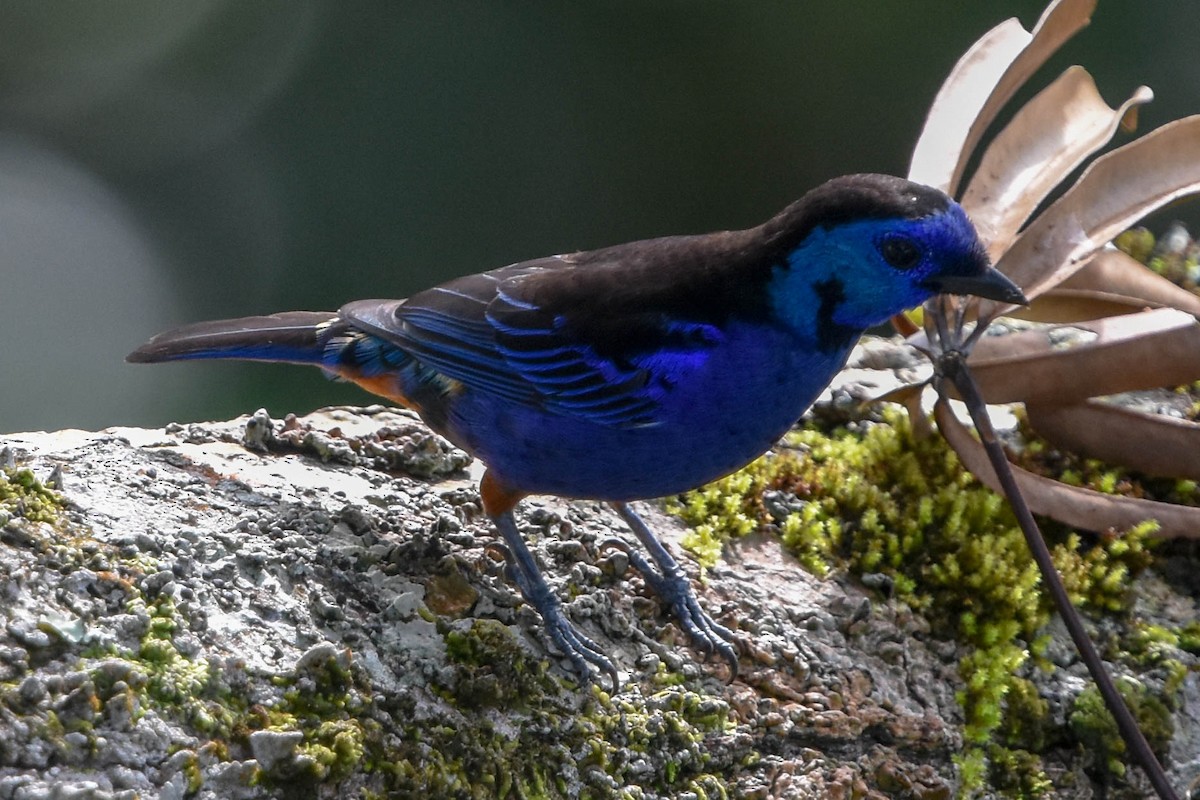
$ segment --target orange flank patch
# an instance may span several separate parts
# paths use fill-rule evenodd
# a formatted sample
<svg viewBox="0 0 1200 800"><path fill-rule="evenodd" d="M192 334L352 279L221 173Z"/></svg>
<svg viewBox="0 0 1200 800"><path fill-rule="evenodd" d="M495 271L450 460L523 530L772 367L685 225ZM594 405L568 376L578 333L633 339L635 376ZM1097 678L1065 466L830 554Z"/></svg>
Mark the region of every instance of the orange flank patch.
<svg viewBox="0 0 1200 800"><path fill-rule="evenodd" d="M338 376L356 384L375 395L385 398L401 406L420 413L421 409L419 405L401 392L395 374L389 373L369 377L356 373L353 369L344 367L336 371ZM460 381L444 376L438 375L443 393L452 396L461 394L465 387Z"/></svg>
<svg viewBox="0 0 1200 800"><path fill-rule="evenodd" d="M490 517L497 517L512 510L525 495L525 493L507 487L496 478L491 470L487 470L480 483L480 493L485 513Z"/></svg>
<svg viewBox="0 0 1200 800"><path fill-rule="evenodd" d="M400 392L394 375L385 373L380 375L368 377L358 375L350 370L339 370L338 374L345 379L354 383L374 394L385 398L404 407L416 411L420 410L407 397Z"/></svg>

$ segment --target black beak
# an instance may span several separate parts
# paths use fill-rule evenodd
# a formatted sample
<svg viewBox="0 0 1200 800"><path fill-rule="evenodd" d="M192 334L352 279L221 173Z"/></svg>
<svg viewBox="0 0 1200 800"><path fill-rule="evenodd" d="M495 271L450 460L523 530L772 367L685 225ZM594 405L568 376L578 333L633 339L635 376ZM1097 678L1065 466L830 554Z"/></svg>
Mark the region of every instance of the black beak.
<svg viewBox="0 0 1200 800"><path fill-rule="evenodd" d="M982 274L970 276L958 275L947 275L939 276L928 281L926 286L940 293L966 295L972 295L1005 303L1028 305L1028 301L1019 287L996 269L989 267Z"/></svg>

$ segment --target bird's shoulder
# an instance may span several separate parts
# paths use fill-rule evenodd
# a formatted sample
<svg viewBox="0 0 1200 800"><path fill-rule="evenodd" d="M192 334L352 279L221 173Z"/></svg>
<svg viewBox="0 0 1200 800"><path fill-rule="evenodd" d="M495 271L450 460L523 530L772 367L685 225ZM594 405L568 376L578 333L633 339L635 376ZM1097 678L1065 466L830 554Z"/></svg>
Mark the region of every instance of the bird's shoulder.
<svg viewBox="0 0 1200 800"><path fill-rule="evenodd" d="M678 327L692 325L724 326L733 318L752 319L769 311L763 300L772 267L782 262L762 251L751 231L729 231L698 235L662 237L560 256L497 271L497 294L488 311L493 319L502 323L537 315L548 321L553 318L563 333L615 353L623 350L656 347Z"/></svg>

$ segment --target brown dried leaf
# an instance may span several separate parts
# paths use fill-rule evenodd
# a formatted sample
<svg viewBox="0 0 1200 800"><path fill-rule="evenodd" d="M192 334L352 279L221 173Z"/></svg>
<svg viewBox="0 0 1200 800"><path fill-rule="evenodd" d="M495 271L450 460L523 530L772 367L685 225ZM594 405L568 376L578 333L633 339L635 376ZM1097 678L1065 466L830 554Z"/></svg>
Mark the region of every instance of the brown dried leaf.
<svg viewBox="0 0 1200 800"><path fill-rule="evenodd" d="M1093 253L1146 214L1178 198L1200 190L1200 115L1174 121L1094 161L1071 189L1028 226L996 266L1024 289L1031 300L1075 273ZM981 314L987 315L999 305L988 301L981 305Z"/></svg>
<svg viewBox="0 0 1200 800"><path fill-rule="evenodd" d="M922 398L928 383L901 385L865 402L864 405L888 402L903 405L909 413L915 439L923 440L932 435L934 431L926 413L922 410Z"/></svg>
<svg viewBox="0 0 1200 800"><path fill-rule="evenodd" d="M1175 309L1161 309L1002 336L984 336L968 361L988 403L1022 402L1046 405L1070 405L1093 397L1126 391L1178 385L1200 379L1200 323L1191 315Z"/></svg>
<svg viewBox="0 0 1200 800"><path fill-rule="evenodd" d="M940 89L931 106L923 129L914 150L908 175L910 180L936 187L950 194L954 192L963 164L968 156L973 122L977 119L1006 72L1028 44L1031 37L1015 18L1010 18L995 27L982 37L961 57Z"/></svg>
<svg viewBox="0 0 1200 800"><path fill-rule="evenodd" d="M1067 40L1090 21L1097 0L1055 0L1047 8L1030 34L1014 18L995 27L973 45L956 65L936 96L913 154L908 178L955 194L965 165L977 143L1000 109L1020 86Z"/></svg>
<svg viewBox="0 0 1200 800"><path fill-rule="evenodd" d="M901 313L892 316L890 319L893 329L901 336L907 337L918 332L920 329L914 321L906 314Z"/></svg>
<svg viewBox="0 0 1200 800"><path fill-rule="evenodd" d="M1055 289L1064 290L1101 292L1141 301L1145 307L1173 307L1200 317L1200 296L1182 288L1154 272L1129 255L1114 248L1105 248L1090 259L1076 272L1058 285Z"/></svg>
<svg viewBox="0 0 1200 800"><path fill-rule="evenodd" d="M1027 307L1018 307L1007 313L1008 317L1044 323L1074 323L1098 319L1102 317L1134 313L1149 309L1169 307L1179 309L1200 317L1200 297L1162 277L1126 254L1114 248L1105 248L1093 256L1083 267L1060 284L1039 296L1036 302ZM969 319L976 318L972 307L967 314ZM912 339L914 343L925 344L924 340ZM904 335L911 336L916 331L906 331Z"/></svg>
<svg viewBox="0 0 1200 800"><path fill-rule="evenodd" d="M1012 470L1018 487L1030 509L1035 513L1083 530L1102 531L1112 528L1127 529L1148 519L1158 520L1160 528L1156 535L1165 538L1200 538L1200 509L1140 499L1113 496L1060 483L1014 466ZM983 447L955 417L946 400L940 397L935 406L935 416L940 430L967 469L993 491L1002 491L999 482Z"/></svg>
<svg viewBox="0 0 1200 800"><path fill-rule="evenodd" d="M1152 475L1200 480L1200 425L1183 419L1143 413L1095 400L1076 405L1061 407L1027 406L1029 423L1040 434L1060 448Z"/></svg>
<svg viewBox="0 0 1200 800"><path fill-rule="evenodd" d="M1012 318L1043 323L1066 324L1095 320L1105 317L1136 313L1151 308L1159 308L1160 304L1118 294L1087 290L1064 289L1060 286L1050 290L1039 297L1036 303L1027 307L1019 307L1005 316Z"/></svg>
<svg viewBox="0 0 1200 800"><path fill-rule="evenodd" d="M1111 109L1101 97L1090 75L1082 67L1073 66L1023 107L989 146L962 199L962 203L975 224L993 259L998 259L1011 244L1020 228L1036 208L1070 172L1109 140L1131 106L1151 100L1154 94L1146 87L1141 87L1118 109Z"/></svg>

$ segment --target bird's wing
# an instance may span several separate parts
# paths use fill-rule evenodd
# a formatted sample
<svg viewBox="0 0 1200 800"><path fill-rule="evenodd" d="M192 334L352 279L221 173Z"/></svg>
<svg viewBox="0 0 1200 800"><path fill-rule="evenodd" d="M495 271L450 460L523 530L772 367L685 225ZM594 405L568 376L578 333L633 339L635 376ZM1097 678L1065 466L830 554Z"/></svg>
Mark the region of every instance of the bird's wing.
<svg viewBox="0 0 1200 800"><path fill-rule="evenodd" d="M644 298L630 302L628 285L610 293L593 286L597 265L574 267L568 257L552 257L457 279L401 301L361 301L347 305L340 312L345 319L403 348L429 367L472 388L529 405L615 427L632 427L658 424L656 413L663 397L685 373L699 366L722 336L718 326L679 318L679 314L657 309ZM592 273L592 278L582 287L577 279L580 272Z"/></svg>

